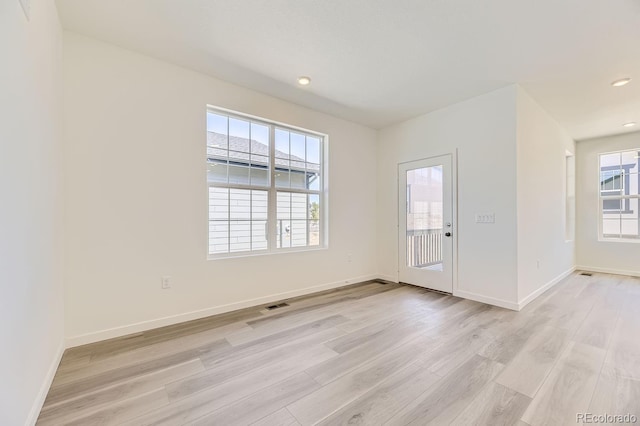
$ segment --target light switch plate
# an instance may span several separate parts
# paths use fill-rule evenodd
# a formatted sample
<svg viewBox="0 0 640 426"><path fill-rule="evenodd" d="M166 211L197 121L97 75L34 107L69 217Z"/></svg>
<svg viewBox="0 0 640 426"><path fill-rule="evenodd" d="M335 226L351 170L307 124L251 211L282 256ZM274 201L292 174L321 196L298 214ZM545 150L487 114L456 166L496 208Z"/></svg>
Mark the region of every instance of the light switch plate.
<svg viewBox="0 0 640 426"><path fill-rule="evenodd" d="M30 18L30 8L31 0L19 0L25 15L28 21Z"/></svg>

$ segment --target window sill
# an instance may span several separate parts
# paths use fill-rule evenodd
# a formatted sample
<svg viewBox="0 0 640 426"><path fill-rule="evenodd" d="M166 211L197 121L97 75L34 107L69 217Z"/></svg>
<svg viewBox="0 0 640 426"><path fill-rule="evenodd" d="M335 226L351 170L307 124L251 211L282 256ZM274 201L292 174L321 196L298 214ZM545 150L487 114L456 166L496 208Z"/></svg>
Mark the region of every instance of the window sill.
<svg viewBox="0 0 640 426"><path fill-rule="evenodd" d="M242 252L222 254L211 254L207 255L207 261L215 261L235 259L241 258L262 257L267 256L289 254L294 253L315 252L328 250L328 246L322 246L320 247L302 247L278 249L272 251L252 252Z"/></svg>
<svg viewBox="0 0 640 426"><path fill-rule="evenodd" d="M640 243L640 238L638 239L624 238L607 238L599 237L597 242L610 243L627 243L636 244Z"/></svg>

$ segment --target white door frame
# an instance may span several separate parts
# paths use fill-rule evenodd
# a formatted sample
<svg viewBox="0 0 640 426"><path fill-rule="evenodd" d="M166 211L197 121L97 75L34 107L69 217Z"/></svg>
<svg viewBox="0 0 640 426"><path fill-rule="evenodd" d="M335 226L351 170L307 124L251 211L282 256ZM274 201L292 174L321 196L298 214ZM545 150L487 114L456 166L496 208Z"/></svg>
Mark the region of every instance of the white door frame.
<svg viewBox="0 0 640 426"><path fill-rule="evenodd" d="M447 155L451 155L451 194L452 206L451 219L453 232L452 233L452 294L456 294L458 290L458 234L459 230L458 211L458 182L457 178L458 174L458 170L457 149L449 152L433 153L420 158L398 162L396 170L396 190L399 191L400 177L400 170L402 166L411 163ZM400 228L401 214L407 214L400 212L406 209L400 205L401 195L398 191L396 195L397 213L397 246L398 250L397 257L397 262L396 281L400 282L401 249L402 250L407 248L401 246L402 239L400 233Z"/></svg>

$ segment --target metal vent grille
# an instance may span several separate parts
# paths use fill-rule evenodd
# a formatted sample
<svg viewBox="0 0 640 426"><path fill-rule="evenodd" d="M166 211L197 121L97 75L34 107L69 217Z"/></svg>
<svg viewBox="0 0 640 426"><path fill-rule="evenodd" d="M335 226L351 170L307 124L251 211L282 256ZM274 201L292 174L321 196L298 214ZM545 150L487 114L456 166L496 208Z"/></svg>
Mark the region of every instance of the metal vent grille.
<svg viewBox="0 0 640 426"><path fill-rule="evenodd" d="M267 310L272 310L277 309L283 307L290 306L286 303L281 303L279 304L271 305L266 307Z"/></svg>
<svg viewBox="0 0 640 426"><path fill-rule="evenodd" d="M587 272L583 272L579 275L586 276L592 276L592 273Z"/></svg>

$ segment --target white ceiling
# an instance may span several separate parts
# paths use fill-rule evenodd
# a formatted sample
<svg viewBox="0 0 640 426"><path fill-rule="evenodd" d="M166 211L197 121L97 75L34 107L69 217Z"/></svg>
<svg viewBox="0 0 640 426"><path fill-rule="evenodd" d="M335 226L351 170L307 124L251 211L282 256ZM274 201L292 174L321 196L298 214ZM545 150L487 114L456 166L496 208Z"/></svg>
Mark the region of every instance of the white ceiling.
<svg viewBox="0 0 640 426"><path fill-rule="evenodd" d="M56 0L64 28L196 70L309 107L374 127L380 128L513 83L520 83L576 140L623 132L623 122L640 121L640 0L225 0ZM621 77L634 77L633 82L623 88L611 88L610 82ZM297 87L296 77L309 74L313 82L308 88Z"/></svg>

